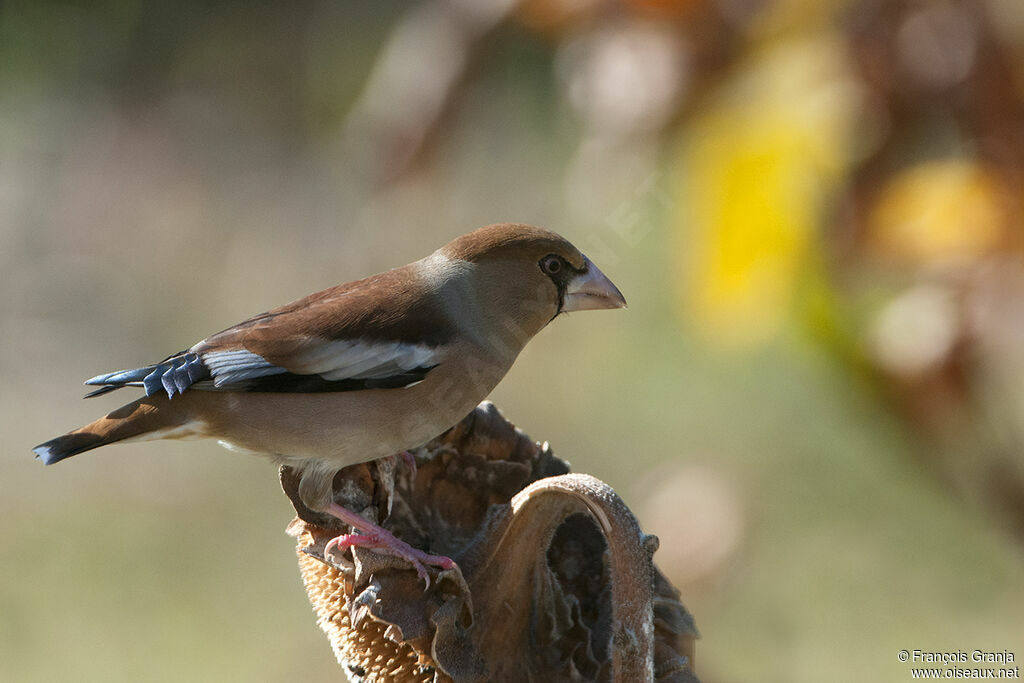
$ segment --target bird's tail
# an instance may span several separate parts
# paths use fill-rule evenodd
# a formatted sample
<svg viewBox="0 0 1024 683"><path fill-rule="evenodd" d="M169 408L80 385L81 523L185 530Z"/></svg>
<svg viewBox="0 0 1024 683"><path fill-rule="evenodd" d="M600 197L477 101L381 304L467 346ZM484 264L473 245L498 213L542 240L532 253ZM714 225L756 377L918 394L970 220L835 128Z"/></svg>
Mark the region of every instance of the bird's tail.
<svg viewBox="0 0 1024 683"><path fill-rule="evenodd" d="M115 410L104 417L62 436L56 437L32 449L47 466L82 452L113 443L130 439L145 440L163 438L172 438L177 435L186 436L191 432L187 413L179 409L168 410L169 399L163 395L142 398Z"/></svg>

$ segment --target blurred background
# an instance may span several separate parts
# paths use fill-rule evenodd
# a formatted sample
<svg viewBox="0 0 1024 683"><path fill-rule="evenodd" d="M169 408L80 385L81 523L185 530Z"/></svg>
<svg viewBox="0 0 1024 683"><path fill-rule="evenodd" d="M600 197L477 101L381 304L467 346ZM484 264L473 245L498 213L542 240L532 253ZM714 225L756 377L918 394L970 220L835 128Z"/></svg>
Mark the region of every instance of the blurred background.
<svg viewBox="0 0 1024 683"><path fill-rule="evenodd" d="M286 525L292 514L270 464L202 442L113 447L43 470L29 448L116 407L127 394L80 401L82 380L100 372L146 364L241 319L315 290L405 263L480 225L501 221L541 223L570 237L622 288L631 308L562 319L532 342L493 398L508 417L575 466L613 484L662 543L655 559L679 587L701 630L696 669L706 682L906 680L897 650L1021 649L1024 621L1024 4L1016 0L468 0L254 3L124 0L95 3L10 0L0 7L0 394L0 680L334 680L341 675L303 594Z"/></svg>

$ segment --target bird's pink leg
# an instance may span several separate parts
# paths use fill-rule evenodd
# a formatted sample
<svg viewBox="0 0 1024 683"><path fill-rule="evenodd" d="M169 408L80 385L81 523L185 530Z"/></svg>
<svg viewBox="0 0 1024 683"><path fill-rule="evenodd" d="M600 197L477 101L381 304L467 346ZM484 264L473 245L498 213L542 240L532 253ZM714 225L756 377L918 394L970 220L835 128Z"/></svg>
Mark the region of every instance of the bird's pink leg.
<svg viewBox="0 0 1024 683"><path fill-rule="evenodd" d="M376 541L375 536L359 534L342 534L328 541L325 547L324 552L325 556L335 551L342 552L350 547L364 545L371 545Z"/></svg>
<svg viewBox="0 0 1024 683"><path fill-rule="evenodd" d="M329 541L325 548L325 556L336 550L342 551L350 547L366 547L375 548L408 561L429 587L430 581L425 565L435 566L444 569L451 569L456 566L454 561L448 557L429 554L415 548L397 538L387 530L367 520L361 516L333 502L327 507L326 512L362 532L358 534L343 534Z"/></svg>

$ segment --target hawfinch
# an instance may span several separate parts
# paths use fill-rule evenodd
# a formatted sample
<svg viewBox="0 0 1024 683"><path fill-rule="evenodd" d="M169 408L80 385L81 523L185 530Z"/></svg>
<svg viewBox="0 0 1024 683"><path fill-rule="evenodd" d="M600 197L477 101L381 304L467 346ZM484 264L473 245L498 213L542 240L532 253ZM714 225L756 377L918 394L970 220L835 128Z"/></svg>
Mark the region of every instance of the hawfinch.
<svg viewBox="0 0 1024 683"><path fill-rule="evenodd" d="M624 298L610 280L573 245L553 232L519 223L486 226L456 239L419 261L364 279L332 287L241 322L153 365L101 375L84 382L98 387L87 398L128 386L143 388L146 395L85 426L32 449L47 466L84 451L113 443L192 437L211 437L230 448L266 455L301 472L299 495L308 507L334 516L362 533L338 536L331 548L366 545L406 558L425 578L424 563L449 568L453 561L416 550L331 499L334 473L347 466L405 452L429 441L462 420L501 380L527 342L561 312L625 307Z"/></svg>

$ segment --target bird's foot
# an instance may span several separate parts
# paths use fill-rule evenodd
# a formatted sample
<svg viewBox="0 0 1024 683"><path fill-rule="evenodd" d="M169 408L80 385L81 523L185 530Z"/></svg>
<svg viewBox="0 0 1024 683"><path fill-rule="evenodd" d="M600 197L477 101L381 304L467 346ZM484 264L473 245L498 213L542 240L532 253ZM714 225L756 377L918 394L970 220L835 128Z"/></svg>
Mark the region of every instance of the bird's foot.
<svg viewBox="0 0 1024 683"><path fill-rule="evenodd" d="M419 577L425 581L427 589L430 585L430 578L426 566L434 566L444 570L455 568L456 564L452 559L445 556L432 555L413 547L396 537L385 529L365 519L359 515L335 503L331 503L327 510L328 513L363 533L342 534L330 540L325 547L323 555L328 556L335 551L342 552L351 547L369 547L400 558L411 564Z"/></svg>

